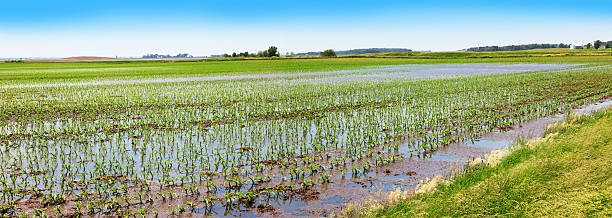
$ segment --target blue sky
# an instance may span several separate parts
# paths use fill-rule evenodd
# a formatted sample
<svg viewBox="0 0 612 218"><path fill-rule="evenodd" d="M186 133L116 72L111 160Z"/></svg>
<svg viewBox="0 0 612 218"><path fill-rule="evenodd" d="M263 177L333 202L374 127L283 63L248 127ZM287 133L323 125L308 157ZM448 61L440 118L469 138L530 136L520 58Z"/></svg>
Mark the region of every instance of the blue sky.
<svg viewBox="0 0 612 218"><path fill-rule="evenodd" d="M104 1L14 1L2 2L0 8L0 57L64 57L85 55L106 56L140 56L147 53L209 55L227 52L256 51L275 45L283 52L295 52L314 51L330 48L338 50L354 48L383 47L401 47L419 50L447 51L477 46L531 43L584 43L597 39L612 40L612 15L607 1L460 1L396 1L390 0L368 1L286 1L241 1L237 0L211 1L129 1L108 0Z"/></svg>

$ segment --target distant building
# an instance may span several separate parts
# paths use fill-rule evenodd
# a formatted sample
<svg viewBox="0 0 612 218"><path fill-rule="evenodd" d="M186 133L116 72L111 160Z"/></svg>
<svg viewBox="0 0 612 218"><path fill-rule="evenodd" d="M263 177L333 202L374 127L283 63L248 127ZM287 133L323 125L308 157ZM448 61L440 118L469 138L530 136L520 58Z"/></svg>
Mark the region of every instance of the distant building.
<svg viewBox="0 0 612 218"><path fill-rule="evenodd" d="M584 49L584 46L578 45L571 45L571 49Z"/></svg>

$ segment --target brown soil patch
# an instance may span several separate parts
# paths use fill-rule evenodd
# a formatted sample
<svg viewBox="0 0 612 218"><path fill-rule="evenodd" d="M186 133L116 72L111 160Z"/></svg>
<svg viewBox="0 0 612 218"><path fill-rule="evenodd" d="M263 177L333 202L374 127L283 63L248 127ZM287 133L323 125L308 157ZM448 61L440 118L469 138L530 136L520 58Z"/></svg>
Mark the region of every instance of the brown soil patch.
<svg viewBox="0 0 612 218"><path fill-rule="evenodd" d="M274 207L273 206L268 204L266 205L260 203L256 208L256 211L260 213L274 212L275 211L279 209Z"/></svg>
<svg viewBox="0 0 612 218"><path fill-rule="evenodd" d="M319 198L320 192L317 191L313 189L307 189L303 188L295 191L293 192L298 195L302 201L309 201L318 200Z"/></svg>
<svg viewBox="0 0 612 218"><path fill-rule="evenodd" d="M67 61L76 60L114 60L115 58L106 57L90 56L75 56L77 57L73 57L57 59L58 60L69 60Z"/></svg>

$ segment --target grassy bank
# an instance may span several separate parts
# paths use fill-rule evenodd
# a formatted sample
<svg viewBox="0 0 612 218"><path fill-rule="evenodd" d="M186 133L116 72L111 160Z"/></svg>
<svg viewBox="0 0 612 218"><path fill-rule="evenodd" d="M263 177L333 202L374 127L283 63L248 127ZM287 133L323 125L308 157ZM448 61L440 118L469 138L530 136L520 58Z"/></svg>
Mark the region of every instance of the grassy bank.
<svg viewBox="0 0 612 218"><path fill-rule="evenodd" d="M496 167L482 166L456 178L449 184L438 186L437 191L432 194L421 195L395 205L369 213L372 217L401 217L424 216L431 217L454 216L491 216L495 215L508 216L588 216L603 217L612 215L612 109L585 117L559 125L548 134L548 139L535 142L522 143L513 153L503 159Z"/></svg>

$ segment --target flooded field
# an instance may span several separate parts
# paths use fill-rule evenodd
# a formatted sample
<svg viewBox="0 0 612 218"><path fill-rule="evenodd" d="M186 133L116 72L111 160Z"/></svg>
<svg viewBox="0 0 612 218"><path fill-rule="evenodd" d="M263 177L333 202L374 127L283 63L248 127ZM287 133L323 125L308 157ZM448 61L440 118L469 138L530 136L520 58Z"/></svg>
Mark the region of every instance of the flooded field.
<svg viewBox="0 0 612 218"><path fill-rule="evenodd" d="M472 158L484 156L492 150L508 146L515 138L540 136L548 123L560 119L562 113L579 108L585 113L612 103L612 67L607 65L549 64L443 64L439 65L401 65L373 67L357 70L327 72L146 79L10 85L1 87L0 139L4 145L0 149L2 211L7 214L40 213L59 215L107 216L133 214L150 215L275 216L323 216L340 209L343 203L354 202L397 188L414 188L419 181L435 175L452 175Z"/></svg>
<svg viewBox="0 0 612 218"><path fill-rule="evenodd" d="M4 88L19 87L38 87L71 86L108 85L121 85L151 83L172 83L198 81L239 80L270 79L293 79L316 78L315 80L323 80L327 81L332 80L338 81L351 80L386 79L415 78L449 77L462 76L487 75L524 72L569 69L580 66L580 64L502 64L488 63L486 64L449 64L427 65L418 64L369 67L365 69L324 72L290 73L291 74L272 74L274 73L251 75L221 76L199 77L173 78L144 79L140 80L118 80L64 83L17 85L10 85L4 86ZM52 72L105 71L155 69L155 67L134 67L130 68L113 68L91 69L80 69L26 70L30 72Z"/></svg>

